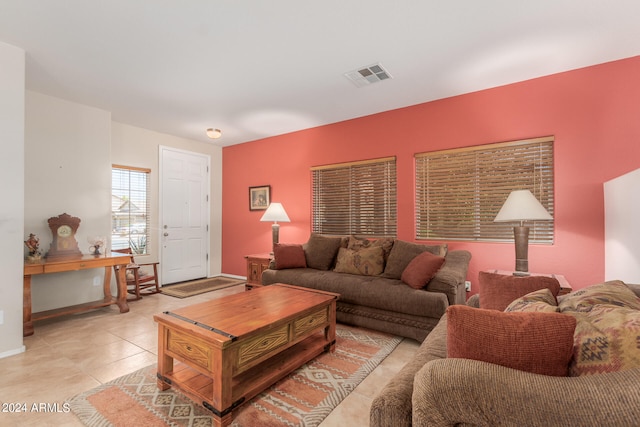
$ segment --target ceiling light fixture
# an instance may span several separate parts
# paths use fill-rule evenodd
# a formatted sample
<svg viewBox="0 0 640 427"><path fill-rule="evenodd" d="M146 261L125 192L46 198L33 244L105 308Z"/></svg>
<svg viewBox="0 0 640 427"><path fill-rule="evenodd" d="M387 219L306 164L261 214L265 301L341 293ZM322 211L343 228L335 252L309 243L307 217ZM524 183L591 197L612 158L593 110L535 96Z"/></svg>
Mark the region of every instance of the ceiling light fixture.
<svg viewBox="0 0 640 427"><path fill-rule="evenodd" d="M219 129L209 128L206 130L206 134L209 138L214 139L220 138L222 135L222 131Z"/></svg>

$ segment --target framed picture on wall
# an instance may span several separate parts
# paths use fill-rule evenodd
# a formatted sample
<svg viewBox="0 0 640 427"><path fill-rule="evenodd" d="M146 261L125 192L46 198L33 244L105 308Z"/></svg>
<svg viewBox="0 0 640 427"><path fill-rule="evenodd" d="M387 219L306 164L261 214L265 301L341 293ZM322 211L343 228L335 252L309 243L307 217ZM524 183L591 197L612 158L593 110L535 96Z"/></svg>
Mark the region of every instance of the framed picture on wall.
<svg viewBox="0 0 640 427"><path fill-rule="evenodd" d="M249 187L249 207L250 211L261 210L266 210L270 203L270 185L265 185L263 186Z"/></svg>

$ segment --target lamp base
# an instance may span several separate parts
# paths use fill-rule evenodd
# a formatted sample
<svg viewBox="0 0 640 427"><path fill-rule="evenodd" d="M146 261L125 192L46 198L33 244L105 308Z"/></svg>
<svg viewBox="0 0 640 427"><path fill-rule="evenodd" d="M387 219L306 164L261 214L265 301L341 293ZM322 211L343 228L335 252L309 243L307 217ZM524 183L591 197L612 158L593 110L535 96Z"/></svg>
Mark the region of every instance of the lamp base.
<svg viewBox="0 0 640 427"><path fill-rule="evenodd" d="M514 226L514 236L516 257L515 264L515 270L518 275L528 275L528 247L529 227L523 226Z"/></svg>
<svg viewBox="0 0 640 427"><path fill-rule="evenodd" d="M279 230L280 226L278 223L274 223L273 225L272 223L272 247L271 251L272 255L274 250L275 244L279 243Z"/></svg>

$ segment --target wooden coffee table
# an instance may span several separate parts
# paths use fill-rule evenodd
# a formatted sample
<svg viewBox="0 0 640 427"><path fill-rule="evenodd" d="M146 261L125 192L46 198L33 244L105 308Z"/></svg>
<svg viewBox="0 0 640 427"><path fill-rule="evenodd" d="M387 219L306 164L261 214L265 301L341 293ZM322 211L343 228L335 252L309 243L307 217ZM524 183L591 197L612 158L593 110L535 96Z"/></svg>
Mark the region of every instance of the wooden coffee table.
<svg viewBox="0 0 640 427"><path fill-rule="evenodd" d="M172 385L213 412L216 426L226 426L231 422L233 410L302 365L325 351L335 351L336 306L337 294L280 284L273 284L157 315L153 318L158 324L158 387L164 391Z"/></svg>

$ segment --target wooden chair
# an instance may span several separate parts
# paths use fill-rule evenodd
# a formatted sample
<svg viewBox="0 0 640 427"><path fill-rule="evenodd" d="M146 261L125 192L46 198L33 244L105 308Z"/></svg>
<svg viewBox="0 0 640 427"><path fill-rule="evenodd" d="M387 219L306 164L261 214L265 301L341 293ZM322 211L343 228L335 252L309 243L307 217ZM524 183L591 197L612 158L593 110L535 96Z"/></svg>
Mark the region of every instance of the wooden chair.
<svg viewBox="0 0 640 427"><path fill-rule="evenodd" d="M130 263L126 267L125 275L127 284L127 292L134 296L126 301L133 301L140 300L142 296L161 293L157 270L158 262L142 264L136 263L131 249L127 248L128 249L113 250L113 252L124 253L130 255ZM114 266L116 278L118 278L118 271L121 266Z"/></svg>

